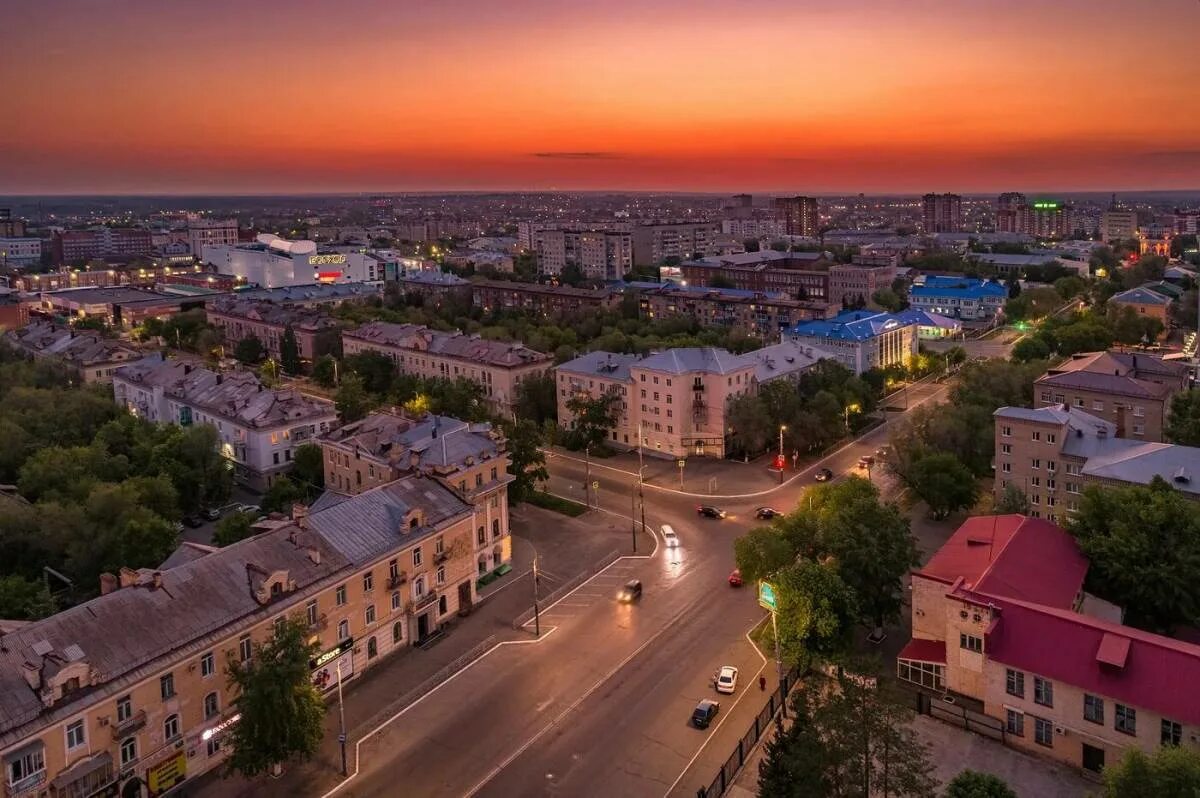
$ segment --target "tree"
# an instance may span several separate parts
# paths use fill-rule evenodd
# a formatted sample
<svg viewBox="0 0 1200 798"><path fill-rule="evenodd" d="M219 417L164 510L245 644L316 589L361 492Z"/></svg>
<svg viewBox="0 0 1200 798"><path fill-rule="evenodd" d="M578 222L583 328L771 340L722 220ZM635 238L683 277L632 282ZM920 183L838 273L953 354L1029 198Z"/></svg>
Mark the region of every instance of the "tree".
<svg viewBox="0 0 1200 798"><path fill-rule="evenodd" d="M1103 770L1104 798L1191 798L1200 793L1200 753L1193 749L1176 746L1163 746L1148 754L1137 747L1128 748L1118 762L1109 765Z"/></svg>
<svg viewBox="0 0 1200 798"><path fill-rule="evenodd" d="M1016 514L1025 515L1029 514L1030 508L1027 496L1020 488L1013 484L1009 484L1004 487L993 508L993 514L999 515L1008 514Z"/></svg>
<svg viewBox="0 0 1200 798"><path fill-rule="evenodd" d="M731 400L726 413L726 421L729 428L729 443L732 450L745 455L756 455L764 451L770 439L777 431L761 397L753 394L747 393Z"/></svg>
<svg viewBox="0 0 1200 798"><path fill-rule="evenodd" d="M570 286L578 286L585 282L586 278L578 264L573 262L569 262L564 265L559 276L560 281L564 284Z"/></svg>
<svg viewBox="0 0 1200 798"><path fill-rule="evenodd" d="M241 362L247 364L256 364L262 360L265 354L265 351L261 341L256 336L250 336L240 340L235 346L234 351L234 357Z"/></svg>
<svg viewBox="0 0 1200 798"><path fill-rule="evenodd" d="M291 325L286 325L280 341L280 364L285 374L296 375L301 372L301 361L298 341Z"/></svg>
<svg viewBox="0 0 1200 798"><path fill-rule="evenodd" d="M842 579L833 563L821 563L808 559L802 559L771 575L770 582L775 587L777 604L776 623L781 651L786 662L808 668L814 660L838 657L848 650L850 635L857 612L854 594Z"/></svg>
<svg viewBox="0 0 1200 798"><path fill-rule="evenodd" d="M583 393L577 393L566 402L566 409L574 416L573 437L579 448L598 446L606 441L616 422L616 414L619 398L616 394L605 393L595 398Z"/></svg>
<svg viewBox="0 0 1200 798"><path fill-rule="evenodd" d="M1050 356L1051 348L1045 339L1038 335L1030 335L1023 338L1014 345L1012 351L1012 359L1016 362L1028 362L1034 360L1044 360Z"/></svg>
<svg viewBox="0 0 1200 798"><path fill-rule="evenodd" d="M734 544L735 560L742 576L748 583L766 579L795 561L797 552L792 542L777 529L770 527L759 527L753 529L748 533L735 539Z"/></svg>
<svg viewBox="0 0 1200 798"><path fill-rule="evenodd" d="M557 419L557 393L554 374L551 370L544 373L525 377L519 383L516 390L516 414L518 418L531 420L540 425L547 419Z"/></svg>
<svg viewBox="0 0 1200 798"><path fill-rule="evenodd" d="M361 378L364 389L369 392L381 396L387 395L392 388L397 369L394 362L388 357L380 352L368 350L348 356L343 359L342 366L345 372L350 372ZM343 385L345 382L345 374L343 374Z"/></svg>
<svg viewBox="0 0 1200 798"><path fill-rule="evenodd" d="M245 539L253 535L252 525L255 519L255 514L246 512L234 512L221 519L217 524L214 531L213 542L219 547L224 547Z"/></svg>
<svg viewBox="0 0 1200 798"><path fill-rule="evenodd" d="M948 783L944 794L945 798L1017 798L1017 794L1000 778L992 774L967 769L962 771Z"/></svg>
<svg viewBox="0 0 1200 798"><path fill-rule="evenodd" d="M314 382L323 387L328 388L335 387L337 381L338 371L338 363L334 356L326 354L319 357L314 361L312 369L311 377Z"/></svg>
<svg viewBox="0 0 1200 798"><path fill-rule="evenodd" d="M1084 490L1078 511L1067 517L1066 526L1090 562L1087 580L1089 590L1125 608L1128 624L1165 633L1177 625L1193 625L1200 621L1200 594L1194 588L1200 577L1200 515L1192 502L1157 475L1148 486L1108 487L1090 486Z"/></svg>
<svg viewBox="0 0 1200 798"><path fill-rule="evenodd" d="M1170 407L1170 414L1164 429L1164 436L1172 443L1200 448L1200 390L1191 390L1173 395Z"/></svg>
<svg viewBox="0 0 1200 798"><path fill-rule="evenodd" d="M293 464L290 476L304 491L309 497L315 497L324 489L324 458L321 446L307 442L297 447L293 454Z"/></svg>
<svg viewBox="0 0 1200 798"><path fill-rule="evenodd" d="M305 619L292 617L277 625L270 640L254 645L253 655L245 662L230 658L227 673L236 688L235 708L241 719L231 729L229 736L232 749L227 764L228 770L249 777L256 776L295 757L307 760L316 752L323 735L324 702L311 677L310 659L317 653L317 644L309 641Z"/></svg>
<svg viewBox="0 0 1200 798"><path fill-rule="evenodd" d="M909 304L898 293L889 288L883 288L878 290L872 295L871 300L875 305L891 312L898 312L906 308Z"/></svg>
<svg viewBox="0 0 1200 798"><path fill-rule="evenodd" d="M514 423L507 425L508 452L510 459L509 473L514 477L508 488L509 503L518 504L527 499L536 489L537 483L546 481L550 478L545 463L545 457L540 447L542 443L540 427L530 418L522 418Z"/></svg>
<svg viewBox="0 0 1200 798"><path fill-rule="evenodd" d="M905 482L927 504L937 520L943 519L953 512L972 507L978 498L979 489L972 473L957 457L949 453L935 453L925 455L914 462Z"/></svg>
<svg viewBox="0 0 1200 798"><path fill-rule="evenodd" d="M834 787L827 773L829 754L823 739L813 728L807 700L793 700L793 721L785 728L780 728L776 735L766 743L763 758L759 763L757 787L760 798L818 798L834 795ZM803 691L812 689L803 684L798 689Z"/></svg>
<svg viewBox="0 0 1200 798"><path fill-rule="evenodd" d="M341 386L335 394L335 405L342 422L349 423L360 420L366 416L372 407L372 403L364 387L362 378L353 372L342 376Z"/></svg>
<svg viewBox="0 0 1200 798"><path fill-rule="evenodd" d="M45 581L28 579L15 573L5 576L0 576L0 618L21 621L39 620L54 614L57 608Z"/></svg>
<svg viewBox="0 0 1200 798"><path fill-rule="evenodd" d="M287 476L282 476L275 479L264 494L260 504L262 511L266 513L289 513L293 504L306 498L305 492L297 483Z"/></svg>

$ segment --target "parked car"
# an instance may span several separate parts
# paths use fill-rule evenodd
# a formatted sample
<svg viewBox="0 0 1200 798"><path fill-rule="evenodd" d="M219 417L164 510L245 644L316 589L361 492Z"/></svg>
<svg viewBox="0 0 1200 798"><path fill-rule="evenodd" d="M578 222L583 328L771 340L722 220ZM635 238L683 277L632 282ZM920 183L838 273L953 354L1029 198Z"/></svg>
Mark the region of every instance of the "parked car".
<svg viewBox="0 0 1200 798"><path fill-rule="evenodd" d="M728 581L729 585L733 587L741 587L743 584L743 580L739 569L735 569L729 574Z"/></svg>
<svg viewBox="0 0 1200 798"><path fill-rule="evenodd" d="M770 507L760 507L755 512L757 518L763 520L769 520L784 514Z"/></svg>
<svg viewBox="0 0 1200 798"><path fill-rule="evenodd" d="M697 511L700 516L716 519L722 519L726 517L726 512L714 506L701 505L697 507Z"/></svg>
<svg viewBox="0 0 1200 798"><path fill-rule="evenodd" d="M636 579L631 579L622 587L617 596L619 602L626 603L631 603L639 599L642 594L642 584L640 580Z"/></svg>
<svg viewBox="0 0 1200 798"><path fill-rule="evenodd" d="M232 508L234 512L246 513L251 514L257 517L257 516L261 515L261 508L257 505L241 504L237 504Z"/></svg>
<svg viewBox="0 0 1200 798"><path fill-rule="evenodd" d="M833 472L827 468L822 468L817 471L815 478L817 482L822 482L830 481L833 477Z"/></svg>
<svg viewBox="0 0 1200 798"><path fill-rule="evenodd" d="M189 528L195 528L199 527L204 523L204 519L199 515L192 514L194 515L185 515L182 519L183 525Z"/></svg>
<svg viewBox="0 0 1200 798"><path fill-rule="evenodd" d="M725 694L732 694L735 692L738 679L738 669L733 666L722 666L716 677L715 686L717 692Z"/></svg>
<svg viewBox="0 0 1200 798"><path fill-rule="evenodd" d="M874 454L875 458L885 459L889 456L890 452L890 448L887 446L882 446L877 448Z"/></svg>
<svg viewBox="0 0 1200 798"><path fill-rule="evenodd" d="M209 521L217 521L221 516L221 508L206 508L201 513L204 518Z"/></svg>
<svg viewBox="0 0 1200 798"><path fill-rule="evenodd" d="M875 462L875 458L870 455L864 455L858 459L857 467L861 469L867 469L873 466Z"/></svg>
<svg viewBox="0 0 1200 798"><path fill-rule="evenodd" d="M706 729L719 712L720 706L719 702L709 699L704 699L699 702L692 715L691 720L692 725L700 729Z"/></svg>
<svg viewBox="0 0 1200 798"><path fill-rule="evenodd" d="M665 523L660 529L665 545L669 548L674 548L679 546L679 540L675 532L671 526Z"/></svg>

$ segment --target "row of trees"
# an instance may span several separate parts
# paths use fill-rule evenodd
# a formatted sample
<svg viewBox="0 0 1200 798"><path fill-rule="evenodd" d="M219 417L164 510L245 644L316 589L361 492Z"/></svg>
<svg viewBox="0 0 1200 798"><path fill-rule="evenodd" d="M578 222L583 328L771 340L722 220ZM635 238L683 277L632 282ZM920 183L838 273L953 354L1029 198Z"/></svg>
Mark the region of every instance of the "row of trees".
<svg viewBox="0 0 1200 798"><path fill-rule="evenodd" d="M1080 311L1063 317L1051 316L1043 320L1036 331L1017 342L1012 351L1013 359L1021 362L1043 360L1053 355L1068 356L1080 352L1106 350L1116 343L1135 345L1155 341L1164 329L1159 319L1139 314L1130 306L1109 305L1106 311L1097 308Z"/></svg>

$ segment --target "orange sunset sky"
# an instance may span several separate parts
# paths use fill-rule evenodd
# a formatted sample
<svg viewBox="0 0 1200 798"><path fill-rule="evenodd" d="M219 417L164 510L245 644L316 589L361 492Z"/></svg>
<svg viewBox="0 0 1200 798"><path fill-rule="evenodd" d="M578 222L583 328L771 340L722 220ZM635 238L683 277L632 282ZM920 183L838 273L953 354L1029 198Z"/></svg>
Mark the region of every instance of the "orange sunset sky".
<svg viewBox="0 0 1200 798"><path fill-rule="evenodd" d="M0 51L5 101L0 107L0 193L58 193L366 191L469 189L610 189L868 192L1200 188L1200 3L1195 0L939 0L778 1L483 0L291 0L43 0L5 5Z"/></svg>

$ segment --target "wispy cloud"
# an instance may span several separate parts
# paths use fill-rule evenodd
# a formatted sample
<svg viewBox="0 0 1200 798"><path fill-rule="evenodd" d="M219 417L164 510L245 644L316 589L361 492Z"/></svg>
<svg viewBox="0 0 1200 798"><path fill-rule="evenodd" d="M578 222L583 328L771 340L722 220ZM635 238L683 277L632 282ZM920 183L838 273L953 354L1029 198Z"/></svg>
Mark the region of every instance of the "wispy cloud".
<svg viewBox="0 0 1200 798"><path fill-rule="evenodd" d="M531 153L532 157L538 158L572 160L608 160L619 159L625 156L613 152L593 151L551 151L549 152L539 152Z"/></svg>

